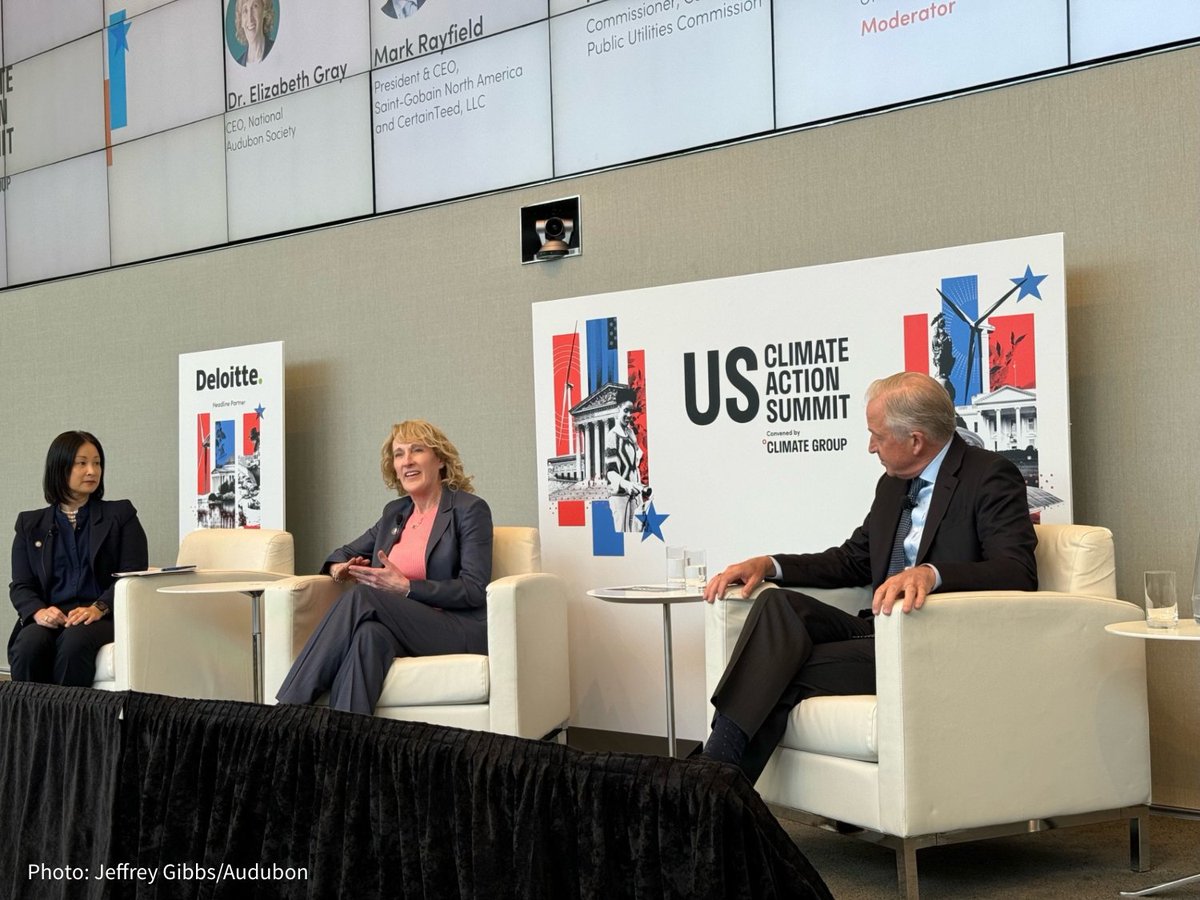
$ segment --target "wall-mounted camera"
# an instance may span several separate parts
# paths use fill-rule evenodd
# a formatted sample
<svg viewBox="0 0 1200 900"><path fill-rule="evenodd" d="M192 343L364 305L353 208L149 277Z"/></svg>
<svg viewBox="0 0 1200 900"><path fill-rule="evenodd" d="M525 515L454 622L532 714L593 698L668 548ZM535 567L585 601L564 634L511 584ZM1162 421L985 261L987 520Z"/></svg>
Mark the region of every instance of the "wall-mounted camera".
<svg viewBox="0 0 1200 900"><path fill-rule="evenodd" d="M544 262L578 255L582 253L580 210L580 198L576 196L525 207L521 211L522 253L522 263Z"/></svg>
<svg viewBox="0 0 1200 900"><path fill-rule="evenodd" d="M565 219L555 216L535 221L535 229L542 246L535 254L535 260L542 260L562 257L568 255L570 248L569 244L573 235L574 225L573 219Z"/></svg>

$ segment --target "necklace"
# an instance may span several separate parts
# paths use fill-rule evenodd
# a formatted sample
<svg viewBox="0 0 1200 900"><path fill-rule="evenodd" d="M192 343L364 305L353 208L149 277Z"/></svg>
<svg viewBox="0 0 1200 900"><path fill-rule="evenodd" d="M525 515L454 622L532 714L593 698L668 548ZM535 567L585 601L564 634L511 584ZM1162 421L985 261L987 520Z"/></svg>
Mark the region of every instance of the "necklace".
<svg viewBox="0 0 1200 900"><path fill-rule="evenodd" d="M72 530L77 530L78 527L77 522L78 509L70 509L60 505L60 509L66 517L72 528Z"/></svg>
<svg viewBox="0 0 1200 900"><path fill-rule="evenodd" d="M426 518L431 512L436 514L440 501L440 490L437 496L430 501L423 510L419 508L414 497L413 511L406 526L413 529L421 528Z"/></svg>
<svg viewBox="0 0 1200 900"><path fill-rule="evenodd" d="M409 518L408 527L414 529L420 528L430 511L437 508L433 507L424 511L417 511L414 505L414 514Z"/></svg>

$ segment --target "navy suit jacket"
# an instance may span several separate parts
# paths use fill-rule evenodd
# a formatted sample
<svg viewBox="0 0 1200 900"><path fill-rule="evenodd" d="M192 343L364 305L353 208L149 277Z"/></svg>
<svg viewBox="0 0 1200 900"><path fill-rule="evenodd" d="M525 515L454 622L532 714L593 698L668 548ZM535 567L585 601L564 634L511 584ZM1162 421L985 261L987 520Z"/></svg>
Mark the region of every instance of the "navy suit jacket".
<svg viewBox="0 0 1200 900"><path fill-rule="evenodd" d="M943 579L939 591L993 590L1037 590L1035 554L1036 538L1029 515L1025 482L1015 466L999 454L971 446L956 434L938 473L915 564L934 564ZM907 490L907 480L885 475L878 481L874 501L864 522L843 545L814 554L775 554L783 574L779 584L815 587L877 586L886 579L893 542Z"/></svg>
<svg viewBox="0 0 1200 900"><path fill-rule="evenodd" d="M98 585L102 592L99 598L111 606L115 572L144 570L148 564L147 539L132 502L125 500L90 500L89 504L90 528L89 560ZM31 622L33 614L47 606L54 569L54 544L58 535L53 532L55 506L18 513L12 556L12 581L10 585L10 598L23 625Z"/></svg>
<svg viewBox="0 0 1200 900"><path fill-rule="evenodd" d="M409 597L433 607L448 610L485 612L487 584L491 581L493 534L493 523L489 505L481 498L471 493L445 488L442 494L425 553L427 579L412 580ZM389 503L378 522L356 539L331 553L320 571L326 575L333 564L361 556L370 559L373 567L382 567L377 555L380 550L387 555L397 542L414 507L411 497L405 496Z"/></svg>

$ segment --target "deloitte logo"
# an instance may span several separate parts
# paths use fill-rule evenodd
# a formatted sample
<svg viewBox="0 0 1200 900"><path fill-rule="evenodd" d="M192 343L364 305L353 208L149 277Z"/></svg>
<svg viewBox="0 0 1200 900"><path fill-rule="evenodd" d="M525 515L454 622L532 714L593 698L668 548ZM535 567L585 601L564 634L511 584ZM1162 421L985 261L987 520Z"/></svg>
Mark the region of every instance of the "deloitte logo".
<svg viewBox="0 0 1200 900"><path fill-rule="evenodd" d="M196 391L224 389L235 387L247 387L261 384L257 369L243 365L227 369L218 368L212 372L206 372L202 369L196 369Z"/></svg>

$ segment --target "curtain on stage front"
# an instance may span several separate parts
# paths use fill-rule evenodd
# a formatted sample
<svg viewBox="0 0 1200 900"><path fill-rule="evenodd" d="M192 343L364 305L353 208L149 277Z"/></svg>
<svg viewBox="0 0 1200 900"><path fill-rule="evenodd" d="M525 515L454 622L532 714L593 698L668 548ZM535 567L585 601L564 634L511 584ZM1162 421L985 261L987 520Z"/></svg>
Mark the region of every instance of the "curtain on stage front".
<svg viewBox="0 0 1200 900"><path fill-rule="evenodd" d="M81 705L95 725L86 742L112 764L79 787L94 793L81 807L104 838L87 848L81 838L59 843L63 852L157 874L155 882L129 876L102 882L112 898L366 898L375 897L452 898L828 898L824 884L738 770L721 764L628 754L584 753L553 743L340 713L324 709L85 692L97 706ZM47 739L61 748L72 725L65 689L46 689L41 703L56 712L29 710L25 716L45 717L62 736ZM35 705L32 693L16 705L0 690L0 708ZM5 736L5 759L25 750ZM56 811L48 807L41 832L51 831ZM17 896L77 896L26 891ZM103 829L104 812L111 811L111 825Z"/></svg>

